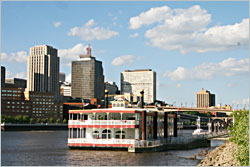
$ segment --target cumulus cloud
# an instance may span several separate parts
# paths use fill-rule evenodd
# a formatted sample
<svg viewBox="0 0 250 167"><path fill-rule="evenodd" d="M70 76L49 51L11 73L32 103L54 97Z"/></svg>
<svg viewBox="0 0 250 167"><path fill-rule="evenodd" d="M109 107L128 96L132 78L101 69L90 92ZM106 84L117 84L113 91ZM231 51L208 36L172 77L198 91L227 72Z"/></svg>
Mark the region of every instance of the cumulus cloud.
<svg viewBox="0 0 250 167"><path fill-rule="evenodd" d="M144 25L148 25L152 24L156 22L160 22L164 20L166 18L170 17L172 15L172 11L169 7L165 6L161 7L152 8L146 12L143 12L138 16L130 18L130 29L137 29Z"/></svg>
<svg viewBox="0 0 250 167"><path fill-rule="evenodd" d="M135 38L139 36L139 34L137 33L133 33L135 34L131 34L130 37L131 38Z"/></svg>
<svg viewBox="0 0 250 167"><path fill-rule="evenodd" d="M229 58L217 63L204 63L200 65L194 67L190 69L187 69L183 67L178 67L176 70L172 71L168 71L162 75L164 76L162 77L168 77L172 80L192 80L196 79L201 80L208 80L212 79L217 76L234 76L247 73L249 69L249 60L248 58L237 60L234 58Z"/></svg>
<svg viewBox="0 0 250 167"><path fill-rule="evenodd" d="M16 78L27 79L26 72L20 72L15 74L12 72L7 70L6 73L6 78Z"/></svg>
<svg viewBox="0 0 250 167"><path fill-rule="evenodd" d="M85 45L85 47L82 43L78 43L80 44L77 44L71 48L65 49L59 49L58 51L58 55L60 58L60 60L64 65L69 66L71 65L71 61L76 60L78 59L80 54L86 54L86 48L89 46Z"/></svg>
<svg viewBox="0 0 250 167"><path fill-rule="evenodd" d="M123 65L126 64L130 64L134 62L135 60L136 62L136 57L132 55L128 55L124 56L120 56L116 58L112 61L112 65L117 66Z"/></svg>
<svg viewBox="0 0 250 167"><path fill-rule="evenodd" d="M141 27L146 25L150 25L154 24L152 28L147 30L145 33L145 37L149 39L152 46L158 47L165 50L175 50L179 51L183 54L193 51L201 53L211 51L221 51L231 49L235 49L241 47L247 47L249 42L249 19L242 19L242 21L238 23L231 25L212 26L208 27L211 22L211 15L206 10L201 8L200 6L196 5L186 9L171 9L166 6L152 8L145 12L143 12L137 16L130 18L130 29L137 29Z"/></svg>
<svg viewBox="0 0 250 167"><path fill-rule="evenodd" d="M14 53L10 53L9 55L5 53L2 53L1 55L1 59L2 61L15 62L22 63L26 63L27 59L27 52L23 51L21 51Z"/></svg>
<svg viewBox="0 0 250 167"><path fill-rule="evenodd" d="M91 19L81 27L77 27L71 28L70 32L67 34L70 36L76 36L83 40L90 40L88 41L95 40L106 40L119 35L119 33L111 30L108 28L106 28L95 26L95 21L92 19Z"/></svg>
<svg viewBox="0 0 250 167"><path fill-rule="evenodd" d="M61 22L54 22L53 24L56 29L58 27L61 26Z"/></svg>

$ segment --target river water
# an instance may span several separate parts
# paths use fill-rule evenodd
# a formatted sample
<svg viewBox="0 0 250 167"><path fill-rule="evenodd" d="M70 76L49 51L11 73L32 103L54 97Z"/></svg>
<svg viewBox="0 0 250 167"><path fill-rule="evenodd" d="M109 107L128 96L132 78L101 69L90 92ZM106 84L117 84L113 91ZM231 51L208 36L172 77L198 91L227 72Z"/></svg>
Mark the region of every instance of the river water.
<svg viewBox="0 0 250 167"><path fill-rule="evenodd" d="M189 157L197 154L201 150L204 152L206 148L202 148L187 150L170 150L161 152L145 153L129 153L125 151L98 151L94 150L90 151L84 150L69 150L67 146L67 131L9 131L1 133L1 165L6 166L77 166L116 166L196 166L202 158L198 156L196 160L187 159L184 157ZM210 150L223 143L222 141L212 141L212 146ZM190 135L192 131L186 129L182 135Z"/></svg>

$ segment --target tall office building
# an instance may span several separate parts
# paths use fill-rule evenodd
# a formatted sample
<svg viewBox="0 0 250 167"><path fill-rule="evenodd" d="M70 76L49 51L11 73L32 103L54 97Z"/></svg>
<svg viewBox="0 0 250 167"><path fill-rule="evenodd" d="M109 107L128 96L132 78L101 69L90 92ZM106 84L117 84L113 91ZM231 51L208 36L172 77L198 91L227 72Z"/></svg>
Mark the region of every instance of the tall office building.
<svg viewBox="0 0 250 167"><path fill-rule="evenodd" d="M146 69L144 70L126 70L126 71L121 73L121 94L128 93L133 93L133 95L140 96L140 92L143 88L144 90L144 102L149 103L153 103L156 99L156 72L155 72L150 69Z"/></svg>
<svg viewBox="0 0 250 167"><path fill-rule="evenodd" d="M25 89L27 84L27 80L26 79L16 78L9 78L11 79L6 79L5 82L6 87L8 87L21 88Z"/></svg>
<svg viewBox="0 0 250 167"><path fill-rule="evenodd" d="M59 74L59 82L61 83L65 82L65 73L61 72Z"/></svg>
<svg viewBox="0 0 250 167"><path fill-rule="evenodd" d="M102 62L95 59L95 57L92 58L90 45L87 49L87 55L80 55L80 58L76 61L72 61L72 72L71 76L72 78L71 82L72 82L71 94L73 98L78 98L87 99L96 98L100 103L100 100L104 98L104 78L103 71Z"/></svg>
<svg viewBox="0 0 250 167"><path fill-rule="evenodd" d="M28 56L27 71L27 87L28 91L43 92L47 92L54 93L57 101L59 98L59 58L57 55L57 49L54 48L50 46L44 45L39 45L34 47L30 48L30 55Z"/></svg>
<svg viewBox="0 0 250 167"><path fill-rule="evenodd" d="M202 90L197 93L196 96L196 102L197 108L204 108L208 107L215 106L215 94L211 94L210 91L206 90L205 91L202 87Z"/></svg>
<svg viewBox="0 0 250 167"><path fill-rule="evenodd" d="M6 74L6 70L4 66L1 66L1 87L5 87L5 80Z"/></svg>
<svg viewBox="0 0 250 167"><path fill-rule="evenodd" d="M118 87L115 82L105 82L105 89L109 90L108 91L109 96L110 95L114 95L117 94L118 90Z"/></svg>

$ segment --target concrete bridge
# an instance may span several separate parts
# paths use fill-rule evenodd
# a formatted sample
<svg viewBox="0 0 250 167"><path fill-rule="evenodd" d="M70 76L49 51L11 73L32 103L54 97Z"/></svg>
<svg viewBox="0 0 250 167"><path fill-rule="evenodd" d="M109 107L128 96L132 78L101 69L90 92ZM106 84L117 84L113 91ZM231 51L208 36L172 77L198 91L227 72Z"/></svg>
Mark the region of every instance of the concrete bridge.
<svg viewBox="0 0 250 167"><path fill-rule="evenodd" d="M218 112L223 113L230 114L234 111L232 110L221 109L213 108L202 108L190 107L186 107L170 106L164 106L156 108L155 106L147 106L145 107L149 109L153 110L151 109L160 110L166 112L191 112L189 111L198 112L209 112L216 113Z"/></svg>

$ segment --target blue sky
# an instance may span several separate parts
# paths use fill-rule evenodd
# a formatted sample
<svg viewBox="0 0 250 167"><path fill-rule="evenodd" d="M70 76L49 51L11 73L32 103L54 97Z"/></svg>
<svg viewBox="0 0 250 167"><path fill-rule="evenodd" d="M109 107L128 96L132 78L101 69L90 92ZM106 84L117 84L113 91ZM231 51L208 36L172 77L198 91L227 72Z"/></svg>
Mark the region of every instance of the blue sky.
<svg viewBox="0 0 250 167"><path fill-rule="evenodd" d="M27 67L26 58L29 53L29 48L38 45L45 44L50 45L59 50L60 64L60 71L65 73L70 79L71 61L77 59L79 54L84 54L87 45L91 44L93 56L102 61L106 81L115 81L120 87L120 72L129 69L145 69L150 68L157 72L157 99L180 105L195 106L195 93L204 88L216 94L216 104L239 104L242 108L244 103L249 103L249 29L249 2L2 2L2 24L1 28L2 34L2 49L1 64L5 66L8 72L7 77L19 77L26 78Z"/></svg>

